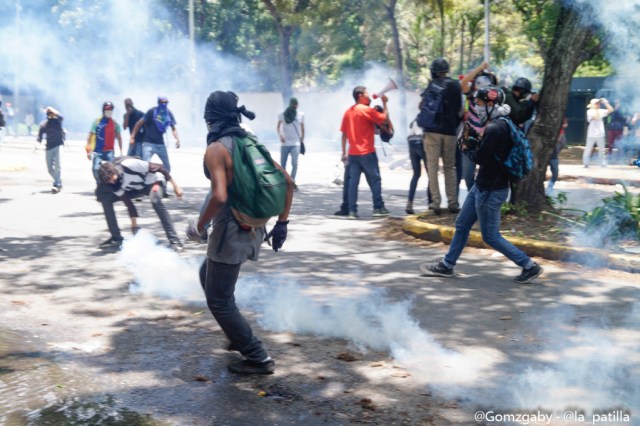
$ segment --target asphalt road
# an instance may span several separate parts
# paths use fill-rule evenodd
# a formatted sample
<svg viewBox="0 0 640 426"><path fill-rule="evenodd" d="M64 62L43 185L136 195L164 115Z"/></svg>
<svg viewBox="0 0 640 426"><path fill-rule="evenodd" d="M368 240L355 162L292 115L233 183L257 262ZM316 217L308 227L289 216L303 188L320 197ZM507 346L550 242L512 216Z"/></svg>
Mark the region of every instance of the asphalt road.
<svg viewBox="0 0 640 426"><path fill-rule="evenodd" d="M534 424L584 424L579 416L617 414L618 424L640 424L640 394L637 386L640 370L640 281L636 275L540 259L546 272L531 285L519 286L511 282L520 270L491 250L465 249L454 279L422 277L417 269L420 262L438 260L447 246L382 236L386 221L371 219L369 189L360 187L360 221L336 220L332 215L339 205L342 189L331 182L338 176L337 153L309 153L302 158L288 239L281 253L272 253L265 245L260 261L244 265L237 288L238 302L277 363L276 374L266 377L237 377L226 371L225 365L237 356L224 350L226 341L202 301L197 282L197 267L205 248L191 243L181 255L168 252L161 226L147 199L139 204L144 237L130 240L122 253L101 250L96 246L108 236L101 208L93 196L94 182L79 140L63 152L63 191L52 195L42 150L33 151L32 140L4 140L0 155L0 425L42 424L57 409L69 424L86 424L88 415L97 415L88 424L99 424L119 418L126 424L224 425L407 424L505 424L504 412L525 416ZM201 152L197 149L170 150L172 173L185 191L185 198L165 201L179 231L195 216L207 189L200 167ZM393 215L402 216L410 174L398 147L388 158L381 156L385 202ZM575 205L610 194L614 188L562 181L557 184ZM125 209L117 209L122 229L129 229ZM611 167L605 174L628 173L627 169Z"/></svg>

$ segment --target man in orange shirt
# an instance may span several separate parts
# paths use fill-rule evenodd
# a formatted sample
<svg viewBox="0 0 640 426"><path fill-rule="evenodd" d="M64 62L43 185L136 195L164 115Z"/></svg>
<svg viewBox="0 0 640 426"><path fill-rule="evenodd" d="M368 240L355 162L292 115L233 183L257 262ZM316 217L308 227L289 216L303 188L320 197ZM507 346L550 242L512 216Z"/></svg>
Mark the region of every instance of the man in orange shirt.
<svg viewBox="0 0 640 426"><path fill-rule="evenodd" d="M358 219L357 206L358 188L361 174L363 172L372 192L373 204L373 217L380 217L387 216L391 213L384 206L381 189L381 178L374 143L374 137L375 125L384 122L387 117L387 103L388 99L385 95L381 96L383 107L383 112L379 112L370 106L371 100L365 87L359 85L353 89L353 96L356 103L345 112L341 126L342 138L342 155L343 161L347 160L348 174L348 180L345 184L348 198L348 219ZM346 147L348 139L349 143L348 157Z"/></svg>

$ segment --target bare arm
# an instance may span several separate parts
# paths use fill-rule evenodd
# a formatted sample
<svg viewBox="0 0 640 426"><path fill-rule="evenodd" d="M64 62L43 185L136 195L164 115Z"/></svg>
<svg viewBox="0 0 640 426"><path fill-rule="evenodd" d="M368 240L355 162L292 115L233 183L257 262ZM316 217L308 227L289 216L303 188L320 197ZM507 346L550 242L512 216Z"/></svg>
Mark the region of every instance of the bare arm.
<svg viewBox="0 0 640 426"><path fill-rule="evenodd" d="M232 160L226 148L221 143L211 143L208 147L205 153L205 164L211 177L211 196L208 203L198 219L197 226L197 231L202 234L206 224L210 222L218 213L226 203L228 198L227 187L228 186L227 175L232 169Z"/></svg>
<svg viewBox="0 0 640 426"><path fill-rule="evenodd" d="M487 62L483 62L483 63L471 71L466 75L464 77L460 82L463 94L467 94L471 88L471 84L474 80L477 75L481 72L489 67L489 65Z"/></svg>
<svg viewBox="0 0 640 426"><path fill-rule="evenodd" d="M130 144L135 144L135 137L140 128L144 123L144 117L140 119L136 123L131 132L130 140Z"/></svg>
<svg viewBox="0 0 640 426"><path fill-rule="evenodd" d="M278 222L284 222L288 220L288 218L292 204L294 188L294 181L290 176L278 163L274 162L275 166L284 173L286 180L287 186L287 190L284 209L278 217Z"/></svg>
<svg viewBox="0 0 640 426"><path fill-rule="evenodd" d="M121 155L125 155L123 154L122 145L122 140L121 133L117 133L116 136L120 150Z"/></svg>
<svg viewBox="0 0 640 426"><path fill-rule="evenodd" d="M175 126L172 126L172 132L176 142L176 148L180 148L180 143L179 136L177 130Z"/></svg>
<svg viewBox="0 0 640 426"><path fill-rule="evenodd" d="M283 136L280 130L282 122L282 120L278 120L277 124L276 131L279 136L281 143L284 143L285 141Z"/></svg>
<svg viewBox="0 0 640 426"><path fill-rule="evenodd" d="M90 132L88 135L87 139L87 143L85 149L87 156L87 157L90 161L91 157L92 148L91 145L91 141L92 135L95 133Z"/></svg>

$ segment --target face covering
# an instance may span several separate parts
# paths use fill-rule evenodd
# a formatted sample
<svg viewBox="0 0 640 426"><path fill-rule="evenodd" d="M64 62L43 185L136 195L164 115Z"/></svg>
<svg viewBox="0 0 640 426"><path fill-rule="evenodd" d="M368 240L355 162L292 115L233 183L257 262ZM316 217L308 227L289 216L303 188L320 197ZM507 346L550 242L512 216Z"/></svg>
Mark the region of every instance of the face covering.
<svg viewBox="0 0 640 426"><path fill-rule="evenodd" d="M111 118L113 113L113 111L111 110L108 110L104 111L104 116L107 118Z"/></svg>

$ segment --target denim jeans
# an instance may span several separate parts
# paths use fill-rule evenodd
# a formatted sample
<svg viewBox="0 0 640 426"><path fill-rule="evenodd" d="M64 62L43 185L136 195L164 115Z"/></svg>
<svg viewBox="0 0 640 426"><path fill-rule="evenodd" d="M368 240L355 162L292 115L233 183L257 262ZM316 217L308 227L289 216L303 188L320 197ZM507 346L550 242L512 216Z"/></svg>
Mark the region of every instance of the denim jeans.
<svg viewBox="0 0 640 426"><path fill-rule="evenodd" d="M549 165L551 173L551 177L550 182L554 184L557 180L559 175L559 159L555 158L557 159L553 159L549 160Z"/></svg>
<svg viewBox="0 0 640 426"><path fill-rule="evenodd" d="M114 151L104 151L99 153L94 151L93 156L93 174L95 179L98 184L100 184L98 173L100 166L101 161L114 161Z"/></svg>
<svg viewBox="0 0 640 426"><path fill-rule="evenodd" d="M448 252L443 259L446 267L453 268L467 243L470 231L475 222L479 219L483 241L490 246L501 253L519 266L524 268L531 265L531 259L523 252L501 236L500 231L500 208L506 200L508 193L508 189L504 189L489 191L479 191L476 186L473 186L466 198L455 222L455 232Z"/></svg>
<svg viewBox="0 0 640 426"><path fill-rule="evenodd" d="M175 230L173 223L166 207L162 202L162 198L164 191L164 185L158 183L153 185L149 193L151 204L159 218L168 239L170 243L179 243L180 240ZM113 205L120 199L115 194L104 185L99 185L97 190L98 200L101 202L111 237L115 240L122 240L122 238Z"/></svg>
<svg viewBox="0 0 640 426"><path fill-rule="evenodd" d="M349 212L357 213L357 207L358 189L361 173L363 173L372 192L373 204L373 210L384 208L384 203L382 198L381 183L381 177L379 169L377 156L375 152L365 155L349 155L348 163L349 175L348 198Z"/></svg>
<svg viewBox="0 0 640 426"><path fill-rule="evenodd" d="M462 179L464 179L466 186L468 191L473 187L475 179L475 175L476 163L470 160L466 155L462 154L461 162L462 168Z"/></svg>
<svg viewBox="0 0 640 426"><path fill-rule="evenodd" d="M167 150L165 144L159 144L155 143L143 142L142 147L142 159L145 161L151 161L152 154L157 154L163 164L165 169L170 173L170 164Z"/></svg>
<svg viewBox="0 0 640 426"><path fill-rule="evenodd" d="M49 175L54 179L53 186L58 187L62 187L61 180L61 175L60 152L60 146L56 146L56 147L46 150L46 161Z"/></svg>
<svg viewBox="0 0 640 426"><path fill-rule="evenodd" d="M230 342L229 349L238 351L248 360L258 362L263 361L269 357L262 343L253 333L251 327L239 311L235 302L234 292L240 269L242 264L227 264L213 261L208 257L200 268L200 281L206 296L207 304L211 312Z"/></svg>
<svg viewBox="0 0 640 426"><path fill-rule="evenodd" d="M281 160L280 164L282 168L286 170L287 160L287 156L291 155L292 170L290 175L294 182L297 173L299 153L300 153L300 146L289 146L281 145Z"/></svg>
<svg viewBox="0 0 640 426"><path fill-rule="evenodd" d="M348 214L349 210L349 203L348 199L349 185L350 180L348 162L344 165L343 186L343 200L340 209L341 212Z"/></svg>
<svg viewBox="0 0 640 426"><path fill-rule="evenodd" d="M427 166L426 155L422 139L408 141L409 149L409 155L412 167L413 173L410 183L408 198L408 202L413 202L419 179L421 176L421 169L422 163L424 164L425 172L427 172ZM431 203L431 194L427 185L427 199L428 203Z"/></svg>
<svg viewBox="0 0 640 426"><path fill-rule="evenodd" d="M128 148L127 155L129 156L133 156L137 157L142 158L142 144L141 142L137 142L134 144L130 144Z"/></svg>

